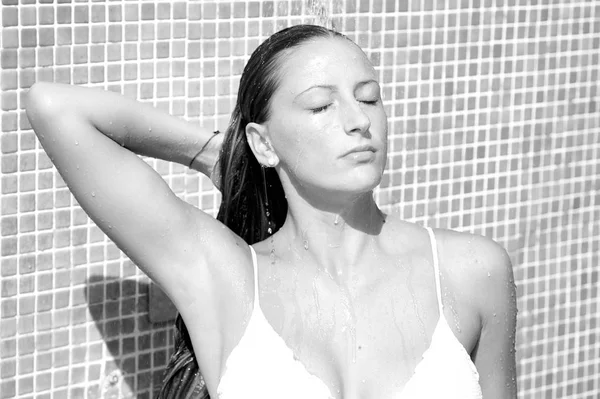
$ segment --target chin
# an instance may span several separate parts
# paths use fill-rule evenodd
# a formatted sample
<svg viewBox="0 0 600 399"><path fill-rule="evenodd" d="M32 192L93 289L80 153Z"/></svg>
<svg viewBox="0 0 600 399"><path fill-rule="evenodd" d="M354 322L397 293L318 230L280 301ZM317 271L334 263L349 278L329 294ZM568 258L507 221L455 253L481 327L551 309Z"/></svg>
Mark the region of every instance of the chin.
<svg viewBox="0 0 600 399"><path fill-rule="evenodd" d="M363 170L359 171L355 170L354 173L350 173L345 179L339 179L346 183L345 187L341 187L346 191L351 191L359 193L362 192L367 192L372 190L379 185L382 179L383 174L381 170L377 169L378 170Z"/></svg>

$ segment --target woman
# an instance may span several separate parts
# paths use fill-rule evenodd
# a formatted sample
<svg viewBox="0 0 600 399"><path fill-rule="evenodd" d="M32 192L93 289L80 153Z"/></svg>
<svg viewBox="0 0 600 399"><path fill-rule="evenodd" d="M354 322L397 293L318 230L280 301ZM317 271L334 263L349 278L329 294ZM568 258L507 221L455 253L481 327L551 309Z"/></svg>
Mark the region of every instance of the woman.
<svg viewBox="0 0 600 399"><path fill-rule="evenodd" d="M514 339L516 309L512 271L507 253L492 241L480 236L444 230L428 230L379 211L371 192L380 182L386 161L387 123L375 70L359 47L337 32L305 24L275 33L253 53L242 75L236 106L224 139L155 110L112 93L67 86L37 83L29 92L27 114L40 141L78 201L98 226L169 295L181 314L211 398L473 398L516 398ZM218 221L176 197L159 175L134 154L141 154L184 164L210 176L219 150L219 171L222 200Z"/></svg>

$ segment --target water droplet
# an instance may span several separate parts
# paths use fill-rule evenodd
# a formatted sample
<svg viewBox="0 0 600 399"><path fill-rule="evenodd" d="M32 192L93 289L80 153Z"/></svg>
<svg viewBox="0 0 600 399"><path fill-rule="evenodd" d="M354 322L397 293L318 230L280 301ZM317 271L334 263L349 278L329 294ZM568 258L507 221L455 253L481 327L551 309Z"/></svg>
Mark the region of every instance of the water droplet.
<svg viewBox="0 0 600 399"><path fill-rule="evenodd" d="M426 330L424 322L420 314L418 301L414 290L412 285L409 281L407 285L409 293L410 293L415 314L419 323L420 328L422 336L426 336ZM412 279L413 268L412 270L412 267L409 273L409 280Z"/></svg>
<svg viewBox="0 0 600 399"><path fill-rule="evenodd" d="M77 141L75 141L75 145L78 146L79 144L79 142Z"/></svg>
<svg viewBox="0 0 600 399"><path fill-rule="evenodd" d="M304 240L304 249L307 250L309 249L308 242L308 240Z"/></svg>
<svg viewBox="0 0 600 399"><path fill-rule="evenodd" d="M274 241L272 235L271 238L271 250L270 254L271 264L274 265L275 263L275 254Z"/></svg>
<svg viewBox="0 0 600 399"><path fill-rule="evenodd" d="M334 221L334 225L338 225L339 221L339 215L336 214Z"/></svg>
<svg viewBox="0 0 600 399"><path fill-rule="evenodd" d="M454 306L449 306L451 310L453 317L456 329L458 333L461 333L461 330L459 322L458 314Z"/></svg>
<svg viewBox="0 0 600 399"><path fill-rule="evenodd" d="M320 312L321 308L320 309L320 304L318 292L317 282L316 278L314 279L313 280L312 286L313 290L313 296L317 313L317 316ZM318 315L317 318L319 319Z"/></svg>
<svg viewBox="0 0 600 399"><path fill-rule="evenodd" d="M95 192L91 192L91 196L94 197L96 196L96 193Z"/></svg>
<svg viewBox="0 0 600 399"><path fill-rule="evenodd" d="M150 126L148 129L149 134L151 131L152 133L152 129Z"/></svg>

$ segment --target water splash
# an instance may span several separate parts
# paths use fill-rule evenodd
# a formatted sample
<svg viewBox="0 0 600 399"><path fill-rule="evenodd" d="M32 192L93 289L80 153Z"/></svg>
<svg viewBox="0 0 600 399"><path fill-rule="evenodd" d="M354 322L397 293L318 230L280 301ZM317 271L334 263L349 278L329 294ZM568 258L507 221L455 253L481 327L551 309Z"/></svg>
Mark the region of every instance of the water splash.
<svg viewBox="0 0 600 399"><path fill-rule="evenodd" d="M298 298L294 296L294 301L293 299L291 306L295 309L291 314L293 315L292 324L297 327L296 336L299 338L299 342L294 347L292 352L299 358L302 358L305 336L304 326L307 319L302 307ZM299 268L293 268L293 285L292 292L299 292L299 286L301 285L299 272Z"/></svg>
<svg viewBox="0 0 600 399"><path fill-rule="evenodd" d="M356 314L353 299L352 301L351 295L347 287L343 287L342 290L344 294L344 304L346 308L346 325L342 329L342 331L346 331L349 339L349 350L352 363L356 363L357 349L356 351L357 344L356 321Z"/></svg>
<svg viewBox="0 0 600 399"><path fill-rule="evenodd" d="M333 30L337 30L337 27L333 19L332 15L335 9L339 9L341 5L341 2L337 0L307 0L307 9L308 13L313 17L311 22L316 25L322 26Z"/></svg>
<svg viewBox="0 0 600 399"><path fill-rule="evenodd" d="M394 289L394 294L390 299L391 308L393 317L393 321L396 329L398 333L398 338L400 339L399 343L402 348L402 351L406 351L406 342L403 329L401 325L400 325L397 316L396 303L397 302L393 299L397 297L396 289Z"/></svg>
<svg viewBox="0 0 600 399"><path fill-rule="evenodd" d="M458 313L455 308L456 307L451 304L448 306L450 307L453 318L457 332L460 333L461 333L461 329L459 321Z"/></svg>
<svg viewBox="0 0 600 399"><path fill-rule="evenodd" d="M301 235L302 233L303 246L305 250L308 250L309 248L308 231L306 230L302 230Z"/></svg>
<svg viewBox="0 0 600 399"><path fill-rule="evenodd" d="M321 315L321 307L319 299L319 295L318 291L317 282L318 276L314 276L312 283L313 297L316 309L317 316L317 320L321 320L322 316Z"/></svg>
<svg viewBox="0 0 600 399"><path fill-rule="evenodd" d="M418 301L415 292L411 283L413 270L412 266L411 266L407 280L407 287L412 299L413 309L414 307L415 314L419 323L420 328L422 336L427 336L427 334L424 322L420 314L419 310Z"/></svg>
<svg viewBox="0 0 600 399"><path fill-rule="evenodd" d="M329 278L331 280L338 285L340 294L341 292L341 300L340 302L342 306L345 319L341 328L341 332L346 335L348 342L347 350L348 356L351 359L352 363L356 363L357 351L357 337L356 326L357 320L354 302L349 287L345 284L338 284L339 279L334 278L330 272L326 269L323 269Z"/></svg>

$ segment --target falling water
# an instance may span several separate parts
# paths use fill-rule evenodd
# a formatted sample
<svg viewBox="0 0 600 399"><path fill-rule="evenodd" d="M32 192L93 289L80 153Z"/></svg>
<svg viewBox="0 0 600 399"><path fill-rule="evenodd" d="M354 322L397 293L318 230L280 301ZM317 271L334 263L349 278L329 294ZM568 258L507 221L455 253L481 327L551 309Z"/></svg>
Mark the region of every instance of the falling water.
<svg viewBox="0 0 600 399"><path fill-rule="evenodd" d="M332 15L335 11L341 8L341 0L307 0L307 12L313 19L312 23L334 30L338 29L334 22Z"/></svg>
<svg viewBox="0 0 600 399"><path fill-rule="evenodd" d="M342 0L307 0L306 5L307 22L334 30L340 29L335 23L333 15L340 12L342 8ZM354 364L356 361L356 352L357 348L356 335L356 316L354 308L354 304L351 299L350 293L347 289L342 289L344 298L343 303L346 313L346 321L345 325L342 329L349 337L349 356ZM304 249L308 251L308 240L304 237ZM334 222L336 226L339 224L339 215L336 215Z"/></svg>
<svg viewBox="0 0 600 399"><path fill-rule="evenodd" d="M312 283L313 297L315 304L316 311L317 315L317 320L321 319L320 313L321 309L320 305L318 289L317 284L318 278L315 276ZM317 272L318 274L318 270L317 268Z"/></svg>
<svg viewBox="0 0 600 399"><path fill-rule="evenodd" d="M356 363L357 345L356 319L356 315L355 311L354 304L350 296L349 297L349 316L350 330L349 328L350 339L351 355L352 363Z"/></svg>
<svg viewBox="0 0 600 399"><path fill-rule="evenodd" d="M407 285L409 292L411 296L412 302L416 317L417 317L422 335L425 336L427 335L425 325L423 320L420 315L417 297L412 285L411 284L413 270L412 265L411 267L407 281Z"/></svg>
<svg viewBox="0 0 600 399"><path fill-rule="evenodd" d="M342 298L343 298L342 302L345 308L346 318L344 326L342 328L342 332L346 333L348 337L348 346L349 358L351 359L352 363L356 363L356 349L357 345L356 334L356 315L353 302L351 296L349 289L343 285L341 285L340 288L343 294Z"/></svg>
<svg viewBox="0 0 600 399"><path fill-rule="evenodd" d="M451 310L456 329L456 330L459 334L461 331L458 314L455 308L454 304L450 304L449 306Z"/></svg>

